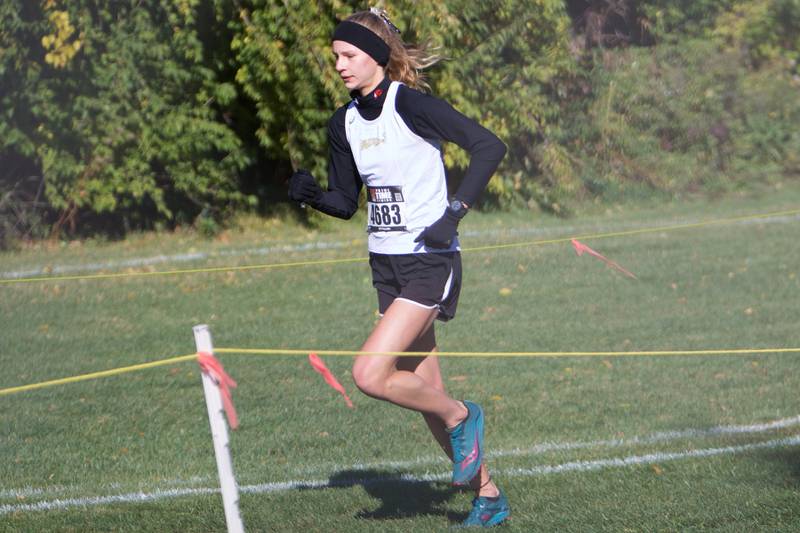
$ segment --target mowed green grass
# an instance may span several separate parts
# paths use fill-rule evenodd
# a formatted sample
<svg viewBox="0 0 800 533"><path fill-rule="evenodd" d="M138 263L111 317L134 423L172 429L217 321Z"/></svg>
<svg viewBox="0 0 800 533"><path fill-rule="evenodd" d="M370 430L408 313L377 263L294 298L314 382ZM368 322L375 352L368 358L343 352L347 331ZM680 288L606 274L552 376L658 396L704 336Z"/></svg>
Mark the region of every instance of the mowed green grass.
<svg viewBox="0 0 800 533"><path fill-rule="evenodd" d="M800 434L800 423L743 432L705 431L718 426L747 426L800 416L799 354L755 354L742 356L443 358L446 386L455 397L477 400L486 408L489 464L512 503L511 531L786 531L800 529L800 445L777 442ZM613 232L800 208L800 189L714 202L612 209L564 221L529 214L471 215L462 226L465 278L457 319L436 329L440 345L445 351L600 351L729 349L800 347L800 218L787 217L582 241L638 275L632 281L588 256L577 257L568 242L474 251L479 246ZM226 527L219 494L166 497L169 490L214 488L218 481L197 366L188 362L113 377L0 396L0 531L222 531ZM0 389L193 353L192 325L207 323L217 347L242 348L357 349L377 318L367 262L357 262L235 272L6 284L0 285ZM242 427L231 435L231 449L241 494L241 511L248 531L443 531L465 517L471 496L445 483L448 468L419 415L364 397L350 383L348 357L324 358L356 402L353 411L314 373L304 357L224 354L219 357L240 386L233 392ZM183 235L141 236L126 242L38 249L0 256L0 271L22 270L35 265L76 264L208 249L233 252L193 262L164 261L156 270L365 257L360 222L326 224L317 232L278 224L262 237L267 243L340 242L336 249L263 255L256 230L234 233L209 243ZM331 487L265 491L263 484L291 481L330 482ZM95 503L92 498L140 493L156 496L147 502ZM73 499L85 505L32 511L28 505ZM698 430L665 437L664 431Z"/></svg>

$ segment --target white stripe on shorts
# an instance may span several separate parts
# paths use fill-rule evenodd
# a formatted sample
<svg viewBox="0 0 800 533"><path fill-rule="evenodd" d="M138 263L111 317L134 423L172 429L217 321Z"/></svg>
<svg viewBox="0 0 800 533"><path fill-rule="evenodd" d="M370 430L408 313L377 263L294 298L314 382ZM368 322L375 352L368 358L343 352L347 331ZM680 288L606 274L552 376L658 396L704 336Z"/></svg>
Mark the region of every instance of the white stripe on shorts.
<svg viewBox="0 0 800 533"><path fill-rule="evenodd" d="M400 297L396 297L395 300L402 300L416 305L423 308L428 309L433 309L439 307L439 304L435 304L430 306L426 305L420 303L407 298Z"/></svg>
<svg viewBox="0 0 800 533"><path fill-rule="evenodd" d="M440 299L440 302L444 302L444 301L447 297L449 294L451 288L453 277L453 270L451 266L451 271L446 282L444 289L443 294Z"/></svg>

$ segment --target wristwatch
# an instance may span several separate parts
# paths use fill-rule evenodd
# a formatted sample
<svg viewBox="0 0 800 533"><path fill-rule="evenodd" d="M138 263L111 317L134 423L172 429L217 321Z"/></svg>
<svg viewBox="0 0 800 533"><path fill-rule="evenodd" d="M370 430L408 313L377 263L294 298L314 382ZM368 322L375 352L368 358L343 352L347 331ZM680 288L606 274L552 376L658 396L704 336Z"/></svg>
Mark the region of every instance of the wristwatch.
<svg viewBox="0 0 800 533"><path fill-rule="evenodd" d="M454 213L456 217L460 219L464 217L467 213L468 209L467 205L461 201L457 199L453 199L449 205L449 209Z"/></svg>

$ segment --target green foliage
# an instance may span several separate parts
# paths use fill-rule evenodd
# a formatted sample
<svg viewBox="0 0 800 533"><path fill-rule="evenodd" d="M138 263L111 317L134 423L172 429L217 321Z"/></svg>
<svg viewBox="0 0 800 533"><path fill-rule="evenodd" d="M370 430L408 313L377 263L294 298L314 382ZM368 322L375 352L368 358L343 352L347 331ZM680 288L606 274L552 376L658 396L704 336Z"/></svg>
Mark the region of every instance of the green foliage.
<svg viewBox="0 0 800 533"><path fill-rule="evenodd" d="M347 95L340 83L333 67L329 40L335 24L335 16L344 17L350 10L341 6L341 2L326 2L312 3L299 0L276 1L270 0L257 0L241 5L234 25L236 32L231 45L238 66L235 77L244 92L254 103L258 120L257 139L271 157L277 159L289 159L294 168L306 167L320 174L324 174L324 157L327 152L325 125L334 105L340 105L346 101Z"/></svg>
<svg viewBox="0 0 800 533"><path fill-rule="evenodd" d="M125 228L167 226L193 221L214 228L226 214L284 200L283 187L292 167L310 168L324 183L327 169L326 125L334 109L350 99L335 71L329 39L337 21L368 5L354 0L211 0L125 0L101 6L90 0L9 0L0 4L0 203L0 246L7 246L9 234L40 236L67 226L73 232L89 219ZM715 190L773 172L778 177L797 174L797 78L800 55L800 0L599 0L518 0L419 2L412 0L380 0L409 43L426 43L444 59L426 72L433 92L501 136L510 151L490 185L484 203L496 206L535 205L560 213L577 197L631 190L676 192L710 187ZM455 183L467 168L468 156L455 146L445 146L445 161Z"/></svg>
<svg viewBox="0 0 800 533"><path fill-rule="evenodd" d="M557 207L557 198L570 192L574 185L568 159L563 149L555 139L559 131L560 102L568 95L570 78L575 74L576 66L568 48L569 22L563 2L550 0L527 2L512 0L489 3L478 3L465 0L450 3L450 9L458 21L459 32L444 32L444 49L454 55L435 75L435 88L437 93L499 135L509 145L509 154L489 186L489 200L507 205L516 200L534 199L544 205ZM447 154L446 162L458 168L466 168L468 161L466 153Z"/></svg>
<svg viewBox="0 0 800 533"><path fill-rule="evenodd" d="M788 61L791 67L796 69L800 58L800 0L650 0L642 3L622 2L633 4L627 7L637 11L641 22L652 33L668 42L676 43L684 40L687 36L709 38L724 43L727 49L742 53L749 66L757 66L780 59Z"/></svg>
<svg viewBox="0 0 800 533"><path fill-rule="evenodd" d="M703 34L713 26L716 16L730 9L742 0L647 0L642 2L636 2L628 1L632 8L637 8L646 22L649 30L661 38L673 41L682 39L685 35L698 36Z"/></svg>
<svg viewBox="0 0 800 533"><path fill-rule="evenodd" d="M198 30L198 2L151 1L147 2L117 2L111 8L99 9L91 2L69 2L60 11L52 0L38 6L18 1L5 3L3 8L12 18L3 31L3 85L10 88L3 96L6 112L0 124L4 139L3 158L19 156L36 159L46 182L45 195L51 206L62 213L61 222L75 223L75 216L82 212L123 214L144 227L159 219L173 219L179 213L190 216L209 204L219 208L243 203L244 197L238 188L237 172L249 162L241 141L220 118L220 109L233 99L234 87L220 83L203 47ZM223 15L218 12L206 15L213 18Z"/></svg>
<svg viewBox="0 0 800 533"><path fill-rule="evenodd" d="M567 50L569 20L561 0L540 0L534 3L512 0L483 3L460 0L432 4L406 0L383 3L408 42L426 43L446 58L429 72L433 93L450 101L456 108L487 126L511 146L510 155L489 187L490 197L503 203L537 194L543 198L549 183L557 182L566 191L572 185L552 174L564 152L551 140L560 110L558 100L565 93L560 83L572 74L575 65ZM333 110L349 98L334 71L329 39L337 20L363 7L359 2L317 2L258 0L241 9L238 34L232 43L240 66L236 78L248 96L255 101L260 122L258 139L272 157L288 157L294 167L307 167L324 179L327 153L326 125ZM445 162L455 170L465 170L469 159L462 151L448 147Z"/></svg>
<svg viewBox="0 0 800 533"><path fill-rule="evenodd" d="M721 51L715 44L704 40L691 40L683 43L647 49L633 49L605 55L606 63L599 60L590 80L596 93L584 116L572 118L570 146L581 156L583 178L587 192L614 196L635 191L661 191L672 195L696 191L718 191L758 181L779 180L782 176L796 174L800 139L796 128L800 115L800 97L796 82L779 68L752 72L742 68L740 54Z"/></svg>
<svg viewBox="0 0 800 533"><path fill-rule="evenodd" d="M241 3L232 46L237 64L236 81L255 104L259 125L257 132L258 141L270 157L288 159L294 168L303 167L313 171L324 183L327 167L327 123L335 109L349 101L349 95L336 72L330 46L330 37L337 22L365 6L359 2L326 1L311 3L300 0L255 0ZM406 0L386 3L386 7L399 27L416 39L433 40L431 44L442 46L441 35L435 32L443 26L449 31L458 31L459 22L444 4L419 3Z"/></svg>
<svg viewBox="0 0 800 533"><path fill-rule="evenodd" d="M747 2L736 3L731 10L723 13L717 18L712 34L729 50L741 53L751 67L759 67L781 61L786 62L788 67L800 73L798 62L800 58L800 0L752 0Z"/></svg>

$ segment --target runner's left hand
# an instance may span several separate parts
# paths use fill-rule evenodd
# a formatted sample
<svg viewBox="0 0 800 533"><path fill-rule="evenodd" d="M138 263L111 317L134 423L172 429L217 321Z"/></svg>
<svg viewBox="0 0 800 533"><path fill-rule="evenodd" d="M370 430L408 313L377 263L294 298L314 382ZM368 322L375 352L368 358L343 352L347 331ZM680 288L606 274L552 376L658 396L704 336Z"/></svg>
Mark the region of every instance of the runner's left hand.
<svg viewBox="0 0 800 533"><path fill-rule="evenodd" d="M425 246L432 248L443 249L449 248L452 244L453 240L457 234L457 229L460 219L453 211L447 208L442 217L432 224L423 230L414 242L424 241Z"/></svg>

